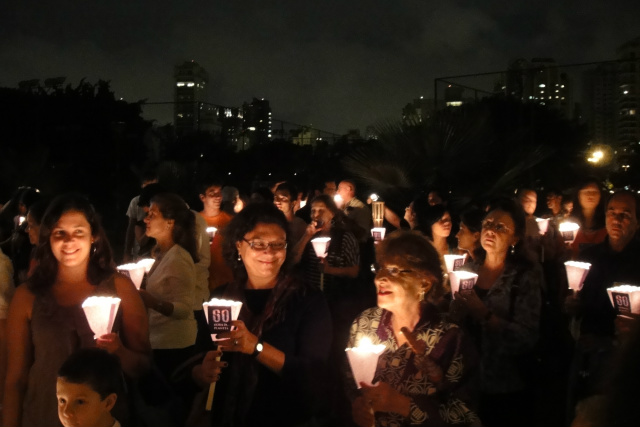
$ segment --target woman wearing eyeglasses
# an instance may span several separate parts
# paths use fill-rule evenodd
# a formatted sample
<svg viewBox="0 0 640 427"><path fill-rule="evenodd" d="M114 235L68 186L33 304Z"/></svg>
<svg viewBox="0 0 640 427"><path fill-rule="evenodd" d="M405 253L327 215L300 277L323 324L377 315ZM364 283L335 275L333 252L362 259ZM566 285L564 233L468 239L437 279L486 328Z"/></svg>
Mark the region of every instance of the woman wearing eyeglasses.
<svg viewBox="0 0 640 427"><path fill-rule="evenodd" d="M404 426L481 425L470 404L474 356L471 344L457 326L446 321L431 300L436 299L444 292L442 270L436 249L418 232L398 231L390 235L378 245L376 256L377 270L375 281L377 292L377 307L366 310L352 323L348 347L358 346L365 337L375 344L385 344L385 349L379 358L372 386L361 382L359 391L349 369L347 373L351 394L353 419L358 426Z"/></svg>
<svg viewBox="0 0 640 427"><path fill-rule="evenodd" d="M321 293L287 273L288 223L283 213L270 203L257 203L249 205L237 214L225 230L223 252L228 263L234 266L234 282L215 290L215 297L243 302L238 321L232 322L236 330L218 334L218 338L229 338L219 343L218 351L209 352L204 359L193 371L193 377L200 383L218 382L215 394L212 425L239 426L286 426L301 425L309 421L317 410L323 396L321 385L324 377L331 339L331 321L327 305ZM221 361L214 360L221 352L225 353Z"/></svg>
<svg viewBox="0 0 640 427"><path fill-rule="evenodd" d="M525 374L534 374L532 366L525 366L538 340L541 297L542 274L540 267L531 261L524 246L525 224L524 210L512 200L503 199L492 204L482 223L480 242L485 252L471 264L470 268L478 274L477 282L473 290L455 294L451 309L452 316L461 319L476 342L480 355L481 390L480 417L485 426L529 425L533 417L522 414L532 414L530 388Z"/></svg>

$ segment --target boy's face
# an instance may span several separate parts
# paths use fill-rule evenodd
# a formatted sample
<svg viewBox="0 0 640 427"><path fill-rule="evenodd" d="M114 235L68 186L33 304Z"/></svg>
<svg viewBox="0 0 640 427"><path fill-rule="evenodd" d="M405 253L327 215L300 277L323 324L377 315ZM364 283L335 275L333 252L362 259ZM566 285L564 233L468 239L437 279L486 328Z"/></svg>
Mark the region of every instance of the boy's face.
<svg viewBox="0 0 640 427"><path fill-rule="evenodd" d="M63 378L57 378L57 389L58 413L61 423L66 427L111 427L114 422L110 412L114 405L117 398L115 393L111 394L104 399L87 384L79 384L68 382Z"/></svg>

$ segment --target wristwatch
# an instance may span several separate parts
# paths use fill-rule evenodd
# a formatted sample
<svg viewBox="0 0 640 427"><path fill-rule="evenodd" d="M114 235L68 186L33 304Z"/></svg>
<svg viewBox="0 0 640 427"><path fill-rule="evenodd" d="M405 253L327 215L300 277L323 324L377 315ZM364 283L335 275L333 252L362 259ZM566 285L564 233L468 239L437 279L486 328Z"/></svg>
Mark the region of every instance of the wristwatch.
<svg viewBox="0 0 640 427"><path fill-rule="evenodd" d="M264 347L263 343L261 339L258 339L254 350L252 354L252 355L254 358L258 356L263 351Z"/></svg>

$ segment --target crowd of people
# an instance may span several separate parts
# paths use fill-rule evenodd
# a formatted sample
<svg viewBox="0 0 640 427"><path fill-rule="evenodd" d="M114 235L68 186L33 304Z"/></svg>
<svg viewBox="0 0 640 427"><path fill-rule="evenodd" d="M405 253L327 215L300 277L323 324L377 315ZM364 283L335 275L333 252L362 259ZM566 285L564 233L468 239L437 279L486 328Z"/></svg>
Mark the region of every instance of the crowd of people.
<svg viewBox="0 0 640 427"><path fill-rule="evenodd" d="M586 179L570 194L559 189L519 188L512 197L497 197L457 207L437 191L419 192L401 213L386 205L383 211L385 235L373 235L372 199L359 198L354 180L327 181L305 193L290 182L278 182L244 197L236 189L214 178L202 181L196 195L202 205L192 207L150 173L126 210L128 222L122 258L117 260L98 215L88 198L78 194L44 195L32 188L21 188L0 210L0 390L2 426L28 426L385 426L633 426L638 374L636 356L640 343L636 314L613 304L606 290L618 284L640 285L639 201L636 193L626 190L605 193L598 179ZM111 332L96 337L82 309L83 302L93 296L117 297L120 301ZM366 345L383 345L371 381L357 380L344 349ZM241 302L241 308L230 329L214 334L203 304L213 298ZM584 261L591 265L581 290L569 289L565 261ZM140 284L116 266L149 258L154 260ZM470 273L476 278L472 288L457 289L453 270ZM446 257L459 254L464 261L452 268ZM576 223L579 230L567 234L562 225ZM546 207L538 204L538 194L546 196Z"/></svg>

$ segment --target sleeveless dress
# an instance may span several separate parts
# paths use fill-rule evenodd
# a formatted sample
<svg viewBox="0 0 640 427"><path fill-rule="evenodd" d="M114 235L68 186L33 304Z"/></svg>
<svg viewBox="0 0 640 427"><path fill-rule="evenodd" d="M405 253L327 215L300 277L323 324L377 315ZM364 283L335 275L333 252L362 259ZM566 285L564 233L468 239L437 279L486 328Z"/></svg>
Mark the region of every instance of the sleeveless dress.
<svg viewBox="0 0 640 427"><path fill-rule="evenodd" d="M22 416L22 426L26 427L43 426L62 426L58 417L56 390L57 372L66 358L79 348L94 347L95 343L94 334L88 324L81 305L65 307L58 305L51 294L36 296L33 304L31 324L30 323L33 352L33 362L28 375L28 383L23 403ZM116 296L114 276L96 286L91 294L97 296ZM113 331L120 329L121 310L119 309L114 325Z"/></svg>

